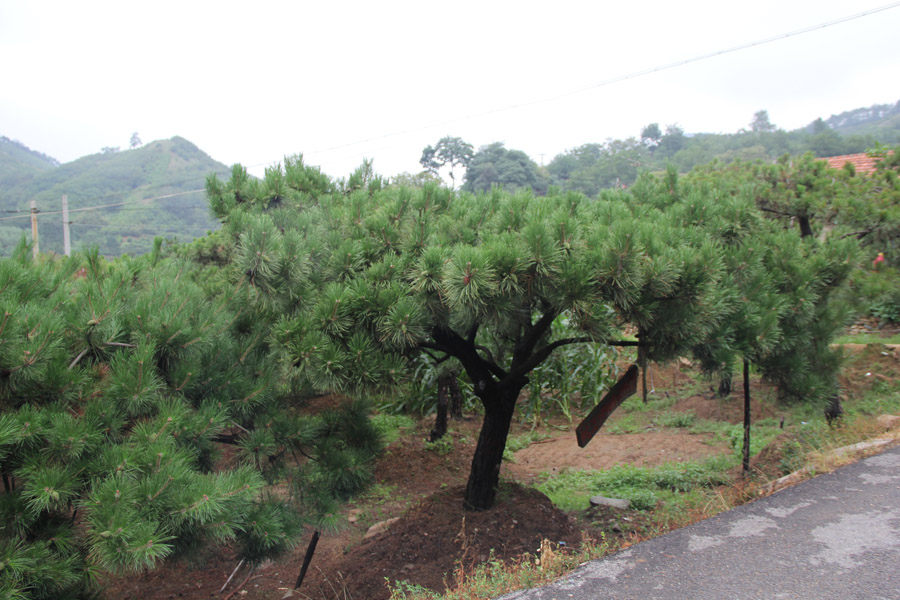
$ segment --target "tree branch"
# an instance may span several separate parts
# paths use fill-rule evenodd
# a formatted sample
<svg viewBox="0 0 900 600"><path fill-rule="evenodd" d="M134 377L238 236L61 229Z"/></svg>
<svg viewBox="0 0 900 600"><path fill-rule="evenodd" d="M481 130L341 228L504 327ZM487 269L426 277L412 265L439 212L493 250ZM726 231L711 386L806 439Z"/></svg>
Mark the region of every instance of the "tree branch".
<svg viewBox="0 0 900 600"><path fill-rule="evenodd" d="M507 376L506 371L493 361L481 356L474 344L468 342L452 329L435 326L432 330L431 337L435 340L436 346L426 343L420 344L421 346L434 347L458 359L476 386L482 381L490 380L491 375L501 380Z"/></svg>
<svg viewBox="0 0 900 600"><path fill-rule="evenodd" d="M513 368L518 371L517 365L528 360L540 340L550 328L554 320L558 315L557 311L548 309L537 322L528 328L526 333L523 337L516 345L513 355Z"/></svg>
<svg viewBox="0 0 900 600"><path fill-rule="evenodd" d="M862 239L866 236L874 232L875 228L866 229L847 233L841 236L839 239L844 239L852 236L858 239Z"/></svg>
<svg viewBox="0 0 900 600"><path fill-rule="evenodd" d="M475 322L470 329L467 334L467 340L470 344L474 344L476 336L480 326L478 322Z"/></svg>
<svg viewBox="0 0 900 600"><path fill-rule="evenodd" d="M758 206L759 210L776 214L783 216L789 217L793 217L800 216L793 213L787 212L782 211L766 207Z"/></svg>

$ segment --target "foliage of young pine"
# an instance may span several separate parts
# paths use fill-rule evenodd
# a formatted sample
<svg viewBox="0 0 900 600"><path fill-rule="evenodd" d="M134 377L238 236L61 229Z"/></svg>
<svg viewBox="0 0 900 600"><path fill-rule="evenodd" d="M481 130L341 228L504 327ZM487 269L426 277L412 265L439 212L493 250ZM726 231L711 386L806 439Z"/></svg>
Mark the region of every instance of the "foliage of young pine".
<svg viewBox="0 0 900 600"><path fill-rule="evenodd" d="M707 228L723 249L726 271L721 318L705 341L694 347L694 355L706 372L729 380L738 356L757 364L765 377L778 385L781 399L820 400L835 393L837 357L827 344L845 322L844 308L834 294L844 284L855 258L854 244L834 238L822 242L803 232L788 231L780 221L760 219L762 214L788 215L809 220L827 214L832 192L824 180L824 164L806 156L794 166L783 160L776 167L714 165L694 172L685 180L667 188L682 199L681 208L685 221ZM692 199L697 193L720 196L721 200L699 211Z"/></svg>
<svg viewBox="0 0 900 600"><path fill-rule="evenodd" d="M164 259L159 251L142 258L107 262L94 251L73 258L34 261L24 247L11 259L0 261L0 470L3 488L0 492L0 589L6 598L86 598L97 571L140 571L205 544L235 541L240 556L254 563L289 549L303 522L326 523L335 512L331 498L351 495L371 479L370 463L379 446L376 434L356 417L345 422L337 418L328 427L295 414L292 399L297 390L277 366L266 322L257 320L248 283L233 284L184 260ZM315 505L293 496L276 498L262 492L279 478L304 479L315 483L320 500ZM217 456L222 443L236 445L241 465L230 469L218 467ZM248 200L258 185L241 181L233 191L235 202ZM351 481L339 481L327 464L349 472ZM297 270L281 269L291 278Z"/></svg>

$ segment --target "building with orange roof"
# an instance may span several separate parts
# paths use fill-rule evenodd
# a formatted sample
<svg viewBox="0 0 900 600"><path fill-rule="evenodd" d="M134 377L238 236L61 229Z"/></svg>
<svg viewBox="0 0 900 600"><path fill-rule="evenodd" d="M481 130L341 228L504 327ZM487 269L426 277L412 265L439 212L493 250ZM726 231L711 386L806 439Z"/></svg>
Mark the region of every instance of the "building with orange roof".
<svg viewBox="0 0 900 600"><path fill-rule="evenodd" d="M825 160L831 168L839 169L843 168L845 164L852 164L857 174L865 175L873 173L876 169L875 164L880 159L870 156L865 153L852 154L830 157L820 159Z"/></svg>

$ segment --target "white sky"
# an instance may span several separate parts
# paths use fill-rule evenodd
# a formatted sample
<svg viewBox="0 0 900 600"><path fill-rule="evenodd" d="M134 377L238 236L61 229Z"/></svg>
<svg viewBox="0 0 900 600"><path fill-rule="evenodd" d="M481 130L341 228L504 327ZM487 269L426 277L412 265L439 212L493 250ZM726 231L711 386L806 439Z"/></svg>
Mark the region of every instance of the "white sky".
<svg viewBox="0 0 900 600"><path fill-rule="evenodd" d="M774 125L789 130L845 110L900 100L900 4L878 13L792 37L599 87L604 81L754 42L889 5L890 0L642 1L623 2L575 1L339 1L170 2L0 0L0 133L65 162L110 146L126 148L135 130L144 142L181 135L224 164L242 163L256 173L288 154L301 153L332 176L346 176L366 157L373 158L378 173L418 172L422 148L446 135L459 136L477 147L499 140L545 163L558 153L585 143L636 136L647 123L678 124L687 132L734 132L749 125L755 111L766 108Z"/></svg>

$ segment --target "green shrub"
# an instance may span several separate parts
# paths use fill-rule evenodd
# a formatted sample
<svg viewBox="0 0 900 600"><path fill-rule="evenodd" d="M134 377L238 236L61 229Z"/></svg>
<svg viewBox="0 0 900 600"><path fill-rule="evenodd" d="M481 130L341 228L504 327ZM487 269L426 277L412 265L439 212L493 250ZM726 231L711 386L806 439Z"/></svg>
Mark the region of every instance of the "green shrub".
<svg viewBox="0 0 900 600"><path fill-rule="evenodd" d="M661 414L654 419L654 423L659 426L677 428L688 428L693 426L696 420L696 415L691 411L685 412L666 412Z"/></svg>

